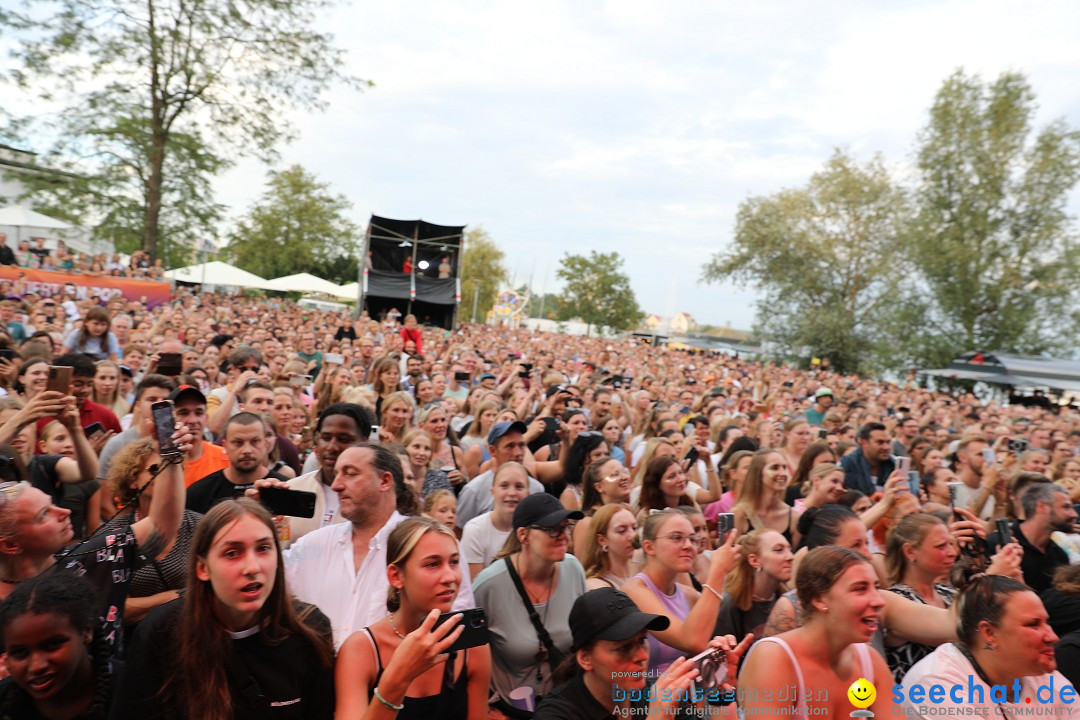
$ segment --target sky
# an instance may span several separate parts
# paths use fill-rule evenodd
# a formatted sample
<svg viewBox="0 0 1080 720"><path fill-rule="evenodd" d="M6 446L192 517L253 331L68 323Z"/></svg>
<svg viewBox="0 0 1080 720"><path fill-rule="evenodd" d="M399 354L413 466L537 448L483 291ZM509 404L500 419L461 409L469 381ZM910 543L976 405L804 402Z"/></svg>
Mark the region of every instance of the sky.
<svg viewBox="0 0 1080 720"><path fill-rule="evenodd" d="M880 151L889 167L903 177L911 166L914 141L939 85L959 67L990 80L1006 70L1026 73L1038 96L1038 126L1058 116L1080 128L1079 44L1080 3L944 0L936 2L772 1L543 0L535 3L483 0L358 0L329 9L316 25L347 51L347 71L376 83L363 93L334 87L325 113L284 112L300 132L275 168L299 163L353 203L351 218L364 227L370 214L484 228L504 252L515 284L530 282L536 291L558 292L556 272L563 254L618 251L642 309L663 316L686 310L700 323L750 329L757 310L755 288L700 283L702 266L732 241L737 207L745 198L803 185L838 146L865 160ZM258 198L268 166L244 160L217 181L218 199L239 214Z"/></svg>

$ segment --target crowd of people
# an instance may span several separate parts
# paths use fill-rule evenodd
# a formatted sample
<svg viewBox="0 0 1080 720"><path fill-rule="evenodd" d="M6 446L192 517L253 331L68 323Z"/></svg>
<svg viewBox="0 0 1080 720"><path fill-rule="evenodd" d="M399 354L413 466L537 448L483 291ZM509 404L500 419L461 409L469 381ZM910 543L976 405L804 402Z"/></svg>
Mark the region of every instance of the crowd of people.
<svg viewBox="0 0 1080 720"><path fill-rule="evenodd" d="M1055 714L1072 715L1080 669L1080 542L1075 505L1080 499L1080 413L1064 405L992 402L900 383L642 343L464 324L450 330L419 326L413 316L355 319L290 303L179 290L168 305L23 296L0 300L0 533L0 628L8 677L0 683L0 718L597 718L768 714L850 716L849 688L860 679L877 688L873 713L1020 715L1025 700L1049 684Z"/></svg>
<svg viewBox="0 0 1080 720"><path fill-rule="evenodd" d="M125 263L119 253L89 254L71 249L64 240L57 240L54 248L48 248L46 238L38 237L20 240L14 248L9 246L6 233L0 232L0 264L30 269L156 280L163 280L165 269L160 258L151 263L149 254L141 250L134 251Z"/></svg>

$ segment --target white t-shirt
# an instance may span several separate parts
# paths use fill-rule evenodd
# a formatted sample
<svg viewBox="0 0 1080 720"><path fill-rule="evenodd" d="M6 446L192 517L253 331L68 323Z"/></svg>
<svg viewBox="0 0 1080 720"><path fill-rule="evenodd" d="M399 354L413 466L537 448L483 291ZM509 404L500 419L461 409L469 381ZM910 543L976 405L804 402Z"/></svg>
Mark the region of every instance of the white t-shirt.
<svg viewBox="0 0 1080 720"><path fill-rule="evenodd" d="M470 520L465 525L460 543L462 556L465 563L478 563L486 567L491 564L498 552L502 549L511 530L501 531L495 528L491 520L491 511Z"/></svg>
<svg viewBox="0 0 1080 720"><path fill-rule="evenodd" d="M993 700L990 686L983 682L969 661L954 644L948 643L941 646L913 666L903 678L903 717L927 717L951 715L981 717L987 720L1004 720ZM1049 674L1020 678L1020 691L1017 699L1012 680L1006 687L1005 700L1019 699L1019 703L1000 703L1005 718L1020 718L1031 708L1039 708L1041 713L1058 718L1080 718L1077 694L1068 680L1058 671ZM915 685L921 686L923 694L921 702L912 702L910 694ZM937 691L936 695L942 702L934 702L929 693L934 685L941 686L944 692ZM1046 696L1052 686L1052 699ZM1062 699L1062 687L1067 689ZM1024 701L1028 698L1032 699L1030 705ZM1046 698L1052 702L1039 703Z"/></svg>
<svg viewBox="0 0 1080 720"><path fill-rule="evenodd" d="M956 500L956 507L968 508L975 496L979 492L979 488L971 488L965 483L961 482L957 487ZM988 497L981 511L978 515L981 520L991 520L993 519L996 502L992 492Z"/></svg>

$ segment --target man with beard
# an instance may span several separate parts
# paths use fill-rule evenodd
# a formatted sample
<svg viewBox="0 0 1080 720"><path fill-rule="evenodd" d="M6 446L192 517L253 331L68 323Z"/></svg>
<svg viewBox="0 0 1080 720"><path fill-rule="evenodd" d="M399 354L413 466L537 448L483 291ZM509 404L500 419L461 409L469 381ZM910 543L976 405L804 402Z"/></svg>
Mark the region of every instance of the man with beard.
<svg viewBox="0 0 1080 720"><path fill-rule="evenodd" d="M387 540L392 530L406 518L403 512L416 512L416 502L411 490L406 487L401 463L397 455L387 447L366 442L359 442L341 451L337 458L332 489L338 495L340 513L348 522L323 527L306 535L290 547L285 556L285 569L289 587L298 599L315 605L331 620L335 648L339 648L349 635L385 617L389 583L387 575ZM465 610L476 605L468 572L463 572L453 610ZM287 485L270 480L260 480L256 488Z"/></svg>
<svg viewBox="0 0 1080 720"><path fill-rule="evenodd" d="M1072 533L1077 514L1066 490L1057 485L1046 482L1038 482L1021 492L1020 500L1026 519L1021 522L1013 522L1011 530L1013 536L1023 549L1021 566L1024 582L1039 594L1051 586L1054 571L1060 566L1069 564L1068 554L1050 538L1053 532ZM999 534L995 532L988 537L988 542L995 548L1002 544Z"/></svg>
<svg viewBox="0 0 1080 720"><path fill-rule="evenodd" d="M229 466L214 472L194 483L187 489L186 508L195 512L206 514L220 499L242 496L257 480L268 477L284 481L283 476L266 469L269 448L266 438L266 427L259 415L247 412L241 412L229 419L224 432L224 444Z"/></svg>
<svg viewBox="0 0 1080 720"><path fill-rule="evenodd" d="M408 357L406 361L406 374L401 383L404 390L412 394L415 394L415 387L424 377L422 367L424 360L423 355L415 354Z"/></svg>

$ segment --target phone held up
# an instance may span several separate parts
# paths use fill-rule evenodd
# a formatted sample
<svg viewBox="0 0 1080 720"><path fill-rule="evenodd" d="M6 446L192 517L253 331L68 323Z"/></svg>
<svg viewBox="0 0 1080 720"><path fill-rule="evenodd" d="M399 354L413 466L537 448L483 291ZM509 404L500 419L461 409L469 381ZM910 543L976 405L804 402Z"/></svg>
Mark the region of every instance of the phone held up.
<svg viewBox="0 0 1080 720"><path fill-rule="evenodd" d="M456 614L462 614L462 618L458 625L465 628L460 636L445 652L455 652L470 648L489 644L490 640L486 614L484 608L473 608L462 611L442 614L437 620L434 627L437 628Z"/></svg>
<svg viewBox="0 0 1080 720"><path fill-rule="evenodd" d="M159 445L160 453L163 458L179 455L180 451L173 438L175 430L175 420L173 412L173 402L169 400L162 400L152 404L151 408L152 418L154 423L155 433Z"/></svg>
<svg viewBox="0 0 1080 720"><path fill-rule="evenodd" d="M48 391L59 392L65 395L69 395L73 369L72 367L64 366L50 366L46 389Z"/></svg>

